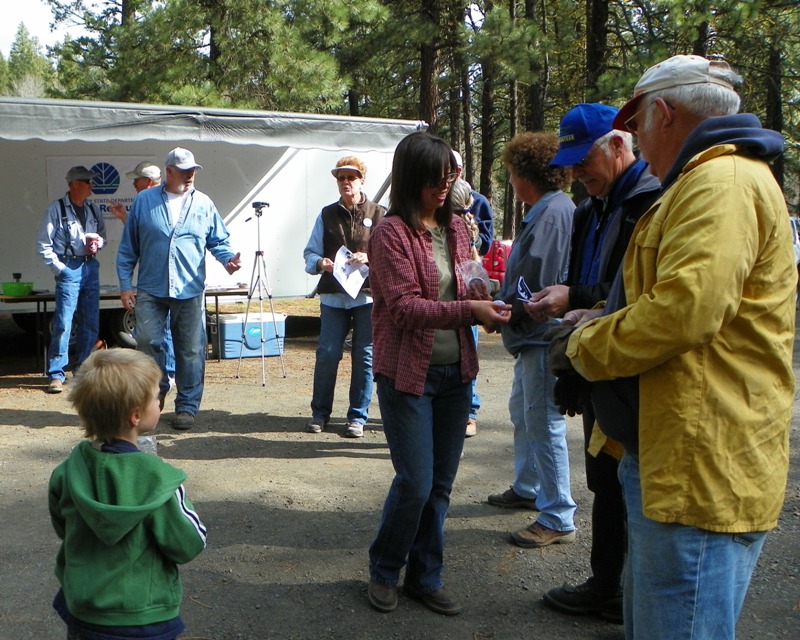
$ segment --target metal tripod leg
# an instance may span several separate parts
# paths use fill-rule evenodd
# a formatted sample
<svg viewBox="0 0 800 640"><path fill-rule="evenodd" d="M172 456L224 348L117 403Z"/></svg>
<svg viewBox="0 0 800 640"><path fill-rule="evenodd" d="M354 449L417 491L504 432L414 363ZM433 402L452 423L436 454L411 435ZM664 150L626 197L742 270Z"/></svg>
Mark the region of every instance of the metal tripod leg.
<svg viewBox="0 0 800 640"><path fill-rule="evenodd" d="M240 377L241 364L246 338L246 334L251 302L254 294L258 291L259 308L261 364L262 374L262 386L266 386L265 349L265 338L263 314L263 307L264 293L268 298L272 316L275 338L281 365L283 377L286 377L282 346L281 346L272 295L266 272L265 260L263 251L257 250L255 256L247 298L247 302L242 330L239 359L236 378Z"/></svg>

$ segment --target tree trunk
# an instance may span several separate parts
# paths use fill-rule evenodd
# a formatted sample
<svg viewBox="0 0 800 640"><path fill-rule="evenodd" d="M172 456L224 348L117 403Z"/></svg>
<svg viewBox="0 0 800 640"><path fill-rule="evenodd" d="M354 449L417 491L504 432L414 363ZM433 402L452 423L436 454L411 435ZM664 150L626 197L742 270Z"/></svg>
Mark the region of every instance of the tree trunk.
<svg viewBox="0 0 800 640"><path fill-rule="evenodd" d="M548 55L544 53L544 64L535 64L532 69L532 80L527 95L527 104L526 115L523 123L526 130L533 131L540 131L544 129L545 123L545 100L548 78ZM525 15L527 19L537 20L537 13L534 0L525 0ZM546 32L546 22L541 15L542 32ZM539 46L537 41L530 46Z"/></svg>
<svg viewBox="0 0 800 640"><path fill-rule="evenodd" d="M480 183L478 191L492 202L493 182L492 178L493 172L495 137L496 133L495 102L495 65L490 59L483 59L482 66L483 92L481 98L481 117L482 127L481 144Z"/></svg>
<svg viewBox="0 0 800 640"><path fill-rule="evenodd" d="M707 56L708 51L709 33L710 30L708 21L703 21L697 28L697 35L693 47L693 54L704 57Z"/></svg>
<svg viewBox="0 0 800 640"><path fill-rule="evenodd" d="M420 47L421 62L420 81L420 118L429 124L429 130L436 134L438 122L438 109L440 100L438 83L439 57L439 37L437 36L431 40L423 43ZM424 22L430 23L434 28L434 33L439 33L441 11L440 0L429 0L423 3L422 14Z"/></svg>
<svg viewBox="0 0 800 640"><path fill-rule="evenodd" d="M469 108L469 102L463 100L462 95L465 85L464 78L469 71L464 52L466 46L463 27L466 8L465 4L458 0L451 0L447 12L447 18L448 24L446 25L449 66L448 114L451 146L461 154L464 164L462 177L466 180L466 175L465 140L469 135L469 129L465 125L463 110ZM468 118L465 124L469 124Z"/></svg>
<svg viewBox="0 0 800 640"><path fill-rule="evenodd" d="M461 80L461 94L462 106L461 111L463 134L463 146L459 150L462 155L463 167L463 175L470 184L474 184L474 149L472 133L472 114L471 105L472 101L471 97L472 93L469 81L469 72L466 66L460 70Z"/></svg>
<svg viewBox="0 0 800 640"><path fill-rule="evenodd" d="M359 105L360 97L358 92L354 89L350 89L347 94L349 113L350 116L359 116Z"/></svg>
<svg viewBox="0 0 800 640"><path fill-rule="evenodd" d="M122 0L121 7L121 16L120 23L123 27L135 21L135 11L137 0Z"/></svg>
<svg viewBox="0 0 800 640"><path fill-rule="evenodd" d="M607 46L607 27L609 16L609 9L607 0L588 0L587 6L586 61L585 95L588 101L597 101L600 96L597 84L599 79L606 69L608 51Z"/></svg>
<svg viewBox="0 0 800 640"><path fill-rule="evenodd" d="M767 85L766 90L766 118L765 127L781 133L783 129L783 114L781 97L782 83L782 63L781 54L775 46L773 41L770 45L768 60L768 68L766 72ZM772 171L782 190L784 186L784 157L782 153L772 164Z"/></svg>

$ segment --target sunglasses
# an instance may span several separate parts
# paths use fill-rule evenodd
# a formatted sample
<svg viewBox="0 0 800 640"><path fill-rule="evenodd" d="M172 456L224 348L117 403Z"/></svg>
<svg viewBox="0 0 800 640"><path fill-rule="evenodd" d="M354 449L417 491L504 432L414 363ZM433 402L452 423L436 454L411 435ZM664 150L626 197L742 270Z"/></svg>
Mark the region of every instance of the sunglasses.
<svg viewBox="0 0 800 640"><path fill-rule="evenodd" d="M337 174L336 178L338 182L342 182L346 181L349 182L353 182L360 179L360 177L355 175L347 175Z"/></svg>
<svg viewBox="0 0 800 640"><path fill-rule="evenodd" d="M639 123L637 121L639 116L645 112L654 102L649 102L643 106L624 122L624 125L629 132L633 134L638 134Z"/></svg>
<svg viewBox="0 0 800 640"><path fill-rule="evenodd" d="M640 115L644 113L649 107L655 104L660 99L666 107L674 112L675 107L668 101L661 97L657 97L641 107L640 109L624 122L624 125L631 134L638 134L640 123L637 121Z"/></svg>
<svg viewBox="0 0 800 640"><path fill-rule="evenodd" d="M432 188L444 186L449 187L453 185L459 175L455 172L450 173L442 177L437 179L432 179L428 181L427 186Z"/></svg>

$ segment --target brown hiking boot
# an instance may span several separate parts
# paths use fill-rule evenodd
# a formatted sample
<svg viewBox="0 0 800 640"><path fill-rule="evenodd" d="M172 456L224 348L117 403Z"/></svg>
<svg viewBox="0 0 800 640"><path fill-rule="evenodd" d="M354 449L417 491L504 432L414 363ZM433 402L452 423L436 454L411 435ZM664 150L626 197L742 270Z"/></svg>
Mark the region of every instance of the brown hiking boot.
<svg viewBox="0 0 800 640"><path fill-rule="evenodd" d="M574 542L576 538L576 531L561 532L548 528L534 521L534 523L523 529L517 531L510 534L513 542L517 545L523 548L539 548L555 544L566 544Z"/></svg>
<svg viewBox="0 0 800 640"><path fill-rule="evenodd" d="M373 608L383 613L387 613L395 610L398 604L397 587L380 583L374 580L370 580L368 588L368 599Z"/></svg>
<svg viewBox="0 0 800 640"><path fill-rule="evenodd" d="M469 418L467 422L465 436L467 438L475 436L477 433L477 423L475 418Z"/></svg>
<svg viewBox="0 0 800 640"><path fill-rule="evenodd" d="M490 505L506 508L524 509L537 510L534 499L525 498L516 494L512 487L502 493L489 495L487 500Z"/></svg>

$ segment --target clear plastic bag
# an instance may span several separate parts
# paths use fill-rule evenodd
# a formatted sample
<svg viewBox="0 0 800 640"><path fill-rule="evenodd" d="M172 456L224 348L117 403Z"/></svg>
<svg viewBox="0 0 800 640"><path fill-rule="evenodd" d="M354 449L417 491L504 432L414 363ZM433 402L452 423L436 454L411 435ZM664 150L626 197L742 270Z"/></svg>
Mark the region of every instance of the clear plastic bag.
<svg viewBox="0 0 800 640"><path fill-rule="evenodd" d="M158 456L157 447L157 440L155 435L144 435L137 437L137 447L143 452Z"/></svg>
<svg viewBox="0 0 800 640"><path fill-rule="evenodd" d="M491 286L488 273L481 263L473 260L458 264L457 268L466 285L467 291L467 298L472 299L491 299Z"/></svg>

